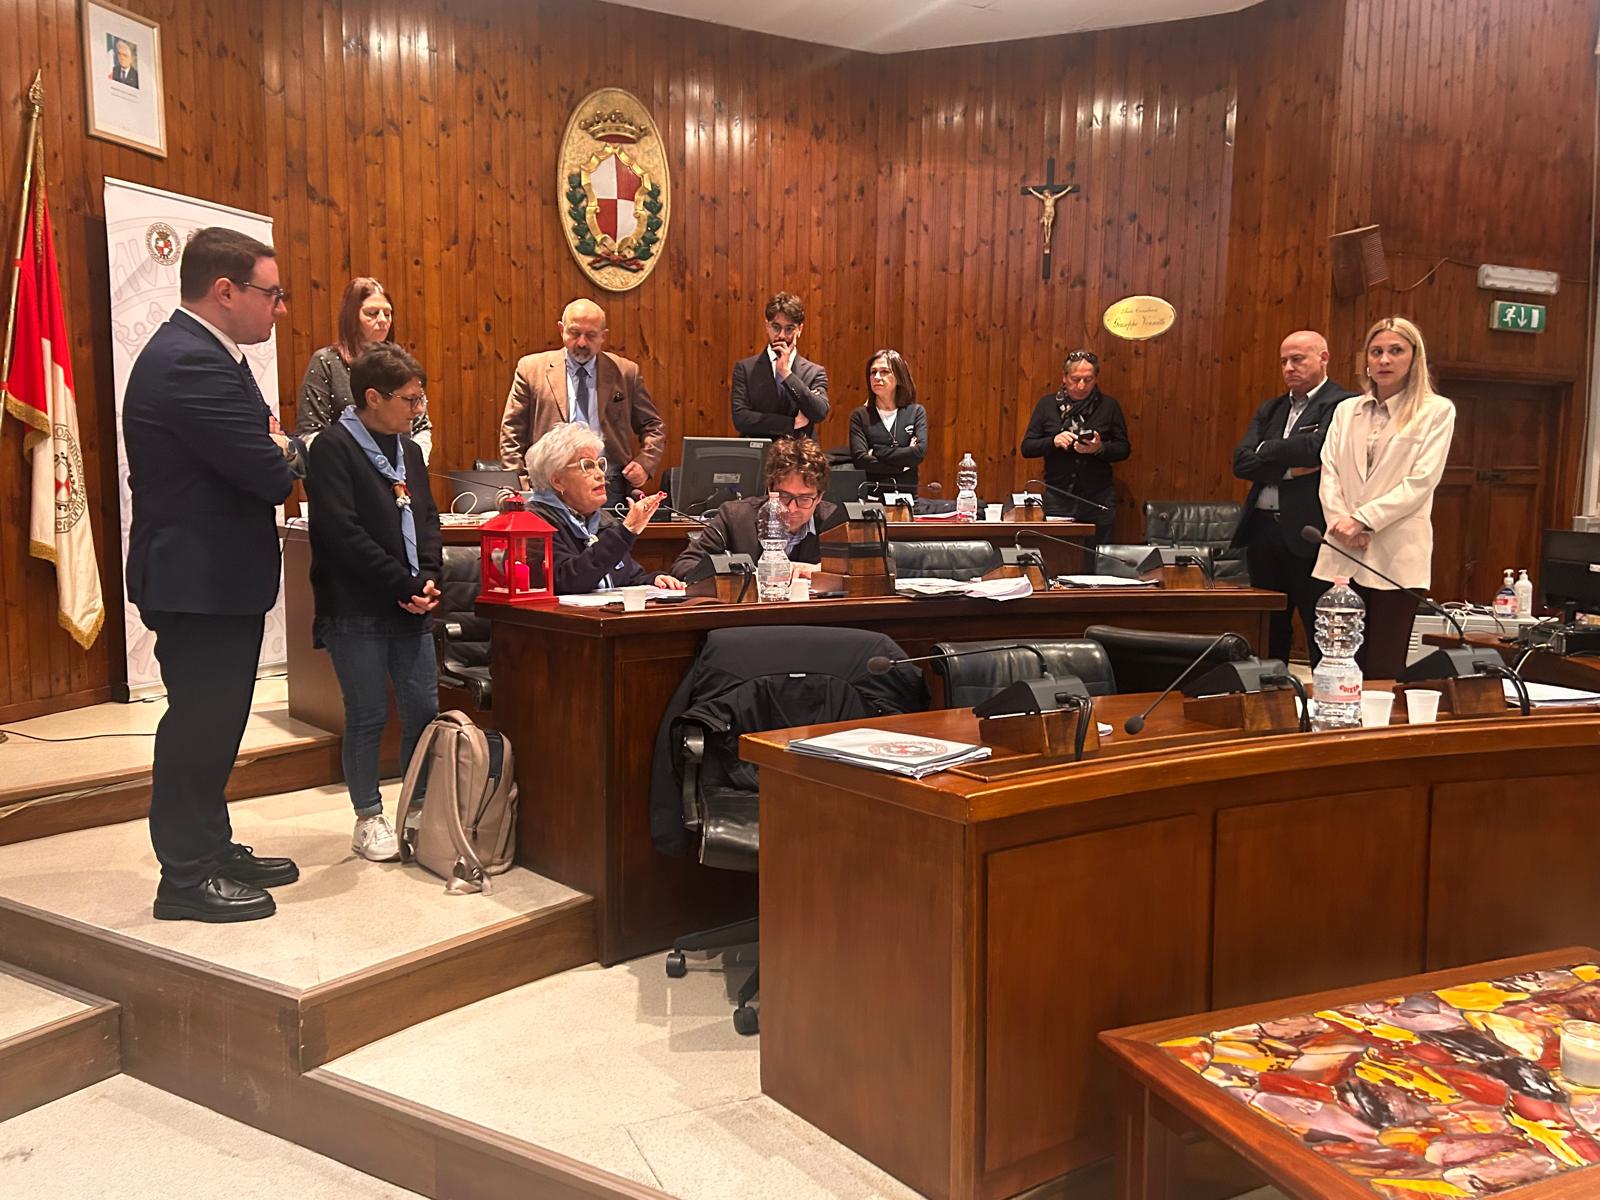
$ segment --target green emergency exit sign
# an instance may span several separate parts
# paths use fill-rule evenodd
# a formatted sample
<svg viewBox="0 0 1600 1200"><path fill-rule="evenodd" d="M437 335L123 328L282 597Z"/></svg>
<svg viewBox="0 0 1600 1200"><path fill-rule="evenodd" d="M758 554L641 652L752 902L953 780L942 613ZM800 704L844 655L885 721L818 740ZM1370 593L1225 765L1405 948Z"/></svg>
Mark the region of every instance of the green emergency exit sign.
<svg viewBox="0 0 1600 1200"><path fill-rule="evenodd" d="M1499 301L1492 304L1491 329L1499 331L1537 333L1545 331L1547 321L1546 306L1540 305Z"/></svg>

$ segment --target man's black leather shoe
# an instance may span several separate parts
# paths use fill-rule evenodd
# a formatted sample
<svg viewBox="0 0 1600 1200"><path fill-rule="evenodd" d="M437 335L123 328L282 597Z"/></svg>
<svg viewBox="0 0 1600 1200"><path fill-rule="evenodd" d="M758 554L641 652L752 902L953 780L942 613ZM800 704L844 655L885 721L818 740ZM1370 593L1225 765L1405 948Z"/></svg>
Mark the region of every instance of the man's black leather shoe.
<svg viewBox="0 0 1600 1200"><path fill-rule="evenodd" d="M218 873L197 885L185 888L172 885L163 879L159 885L153 908L153 916L159 920L192 920L214 923L236 922L265 918L274 914L277 905L271 895L262 889L244 885Z"/></svg>
<svg viewBox="0 0 1600 1200"><path fill-rule="evenodd" d="M291 859L282 857L265 858L254 856L251 847L234 844L232 855L223 860L215 871L238 883L257 888L264 888L292 884L299 879L298 867Z"/></svg>

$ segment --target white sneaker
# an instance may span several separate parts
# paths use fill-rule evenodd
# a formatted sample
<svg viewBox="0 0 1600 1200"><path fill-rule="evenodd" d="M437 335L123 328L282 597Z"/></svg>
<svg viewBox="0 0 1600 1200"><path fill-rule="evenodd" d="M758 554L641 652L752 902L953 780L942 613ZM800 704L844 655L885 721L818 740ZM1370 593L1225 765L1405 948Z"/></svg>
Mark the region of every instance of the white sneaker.
<svg viewBox="0 0 1600 1200"><path fill-rule="evenodd" d="M397 861L400 857L400 846L394 831L387 817L382 813L371 816L357 818L352 838L351 849L368 861L379 862Z"/></svg>

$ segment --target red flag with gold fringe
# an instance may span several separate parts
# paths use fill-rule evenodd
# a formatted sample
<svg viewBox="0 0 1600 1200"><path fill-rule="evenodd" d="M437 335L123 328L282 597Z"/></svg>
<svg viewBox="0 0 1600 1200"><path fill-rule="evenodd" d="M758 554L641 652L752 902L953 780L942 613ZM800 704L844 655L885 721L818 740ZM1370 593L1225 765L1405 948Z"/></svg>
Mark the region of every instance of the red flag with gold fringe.
<svg viewBox="0 0 1600 1200"><path fill-rule="evenodd" d="M26 225L17 261L13 337L4 359L10 367L0 385L6 411L27 425L23 448L32 468L30 553L54 564L57 578L58 621L84 649L94 642L104 621L104 605L89 515L88 494L79 437L70 349L42 169L43 157L41 144L36 144L31 182L26 180L23 212Z"/></svg>

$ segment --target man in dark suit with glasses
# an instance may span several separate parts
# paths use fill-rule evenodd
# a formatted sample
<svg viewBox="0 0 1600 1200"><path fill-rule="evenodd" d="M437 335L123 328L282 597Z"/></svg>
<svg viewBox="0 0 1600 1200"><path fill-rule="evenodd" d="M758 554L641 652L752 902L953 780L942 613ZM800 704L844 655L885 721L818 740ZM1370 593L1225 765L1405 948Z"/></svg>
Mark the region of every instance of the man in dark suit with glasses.
<svg viewBox="0 0 1600 1200"><path fill-rule="evenodd" d="M276 907L267 887L293 883L299 869L287 858L263 858L233 841L225 790L249 715L267 611L277 600L281 568L276 511L304 470L301 446L281 432L239 347L267 341L287 301L272 247L232 230L210 227L191 234L180 265L180 306L141 350L128 379L123 415L132 505L126 593L152 632L168 705L155 737L150 833L162 873L153 909L157 919L232 922L271 916Z"/></svg>

